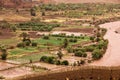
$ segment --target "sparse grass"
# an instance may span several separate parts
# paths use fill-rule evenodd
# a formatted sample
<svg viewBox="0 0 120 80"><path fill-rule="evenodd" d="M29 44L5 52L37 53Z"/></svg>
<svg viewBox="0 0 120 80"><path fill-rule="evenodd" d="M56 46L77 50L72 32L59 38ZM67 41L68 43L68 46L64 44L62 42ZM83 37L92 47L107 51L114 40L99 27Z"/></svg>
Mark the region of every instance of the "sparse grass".
<svg viewBox="0 0 120 80"><path fill-rule="evenodd" d="M12 55L18 55L28 53L32 52L36 52L37 51L36 48L32 47L27 47L25 48L16 48L12 50L9 50L9 54Z"/></svg>
<svg viewBox="0 0 120 80"><path fill-rule="evenodd" d="M0 44L9 45L15 45L18 41L19 43L19 39L15 38L11 38L9 39L0 39Z"/></svg>
<svg viewBox="0 0 120 80"><path fill-rule="evenodd" d="M27 55L17 58L9 58L9 60L18 61L16 62L25 63L29 63L30 62L30 58L33 62L35 61L39 61L41 57L46 55L47 56L54 56L56 55L45 53L34 53L36 54L32 53L34 54Z"/></svg>

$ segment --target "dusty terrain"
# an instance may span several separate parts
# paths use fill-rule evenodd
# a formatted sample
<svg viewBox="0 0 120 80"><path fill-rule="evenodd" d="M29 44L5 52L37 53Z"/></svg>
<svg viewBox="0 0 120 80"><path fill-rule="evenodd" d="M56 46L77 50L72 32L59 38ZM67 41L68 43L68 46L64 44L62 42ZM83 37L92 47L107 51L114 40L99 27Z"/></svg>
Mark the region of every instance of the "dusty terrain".
<svg viewBox="0 0 120 80"><path fill-rule="evenodd" d="M11 38L15 36L15 34L11 33L13 32L7 29L0 29L0 39L7 39Z"/></svg>
<svg viewBox="0 0 120 80"><path fill-rule="evenodd" d="M9 8L14 8L12 7L17 8L29 8L35 5L43 3L118 3L116 4L120 3L120 0L0 0L0 6L3 6Z"/></svg>
<svg viewBox="0 0 120 80"><path fill-rule="evenodd" d="M103 55L103 59L102 57L99 61L95 61L93 64L92 62L92 65L101 66L120 66L120 46L119 48L120 40L120 34L119 34L115 32L117 28L118 29L120 26L120 21L116 21L118 22L113 22L107 23L100 25L100 27L105 28L108 30L105 36L104 37L104 38L109 40L108 48L104 56Z"/></svg>
<svg viewBox="0 0 120 80"><path fill-rule="evenodd" d="M58 3L120 3L120 0L54 0Z"/></svg>

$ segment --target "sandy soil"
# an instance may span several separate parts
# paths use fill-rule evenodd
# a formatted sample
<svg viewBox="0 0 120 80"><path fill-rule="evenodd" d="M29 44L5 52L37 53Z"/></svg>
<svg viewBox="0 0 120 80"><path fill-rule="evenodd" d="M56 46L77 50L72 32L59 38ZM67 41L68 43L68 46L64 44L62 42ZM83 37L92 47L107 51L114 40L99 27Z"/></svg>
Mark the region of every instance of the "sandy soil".
<svg viewBox="0 0 120 80"><path fill-rule="evenodd" d="M56 35L62 34L66 34L66 36L71 36L72 35L77 36L84 35L88 35L88 33L75 32L63 31L54 31L52 32L51 33L51 34Z"/></svg>
<svg viewBox="0 0 120 80"><path fill-rule="evenodd" d="M11 30L7 29L1 29L0 27L0 31L1 35L0 33L0 39L7 39L11 38L15 36L15 34L13 34Z"/></svg>
<svg viewBox="0 0 120 80"><path fill-rule="evenodd" d="M0 62L0 70L8 69L9 68L17 66L15 65L3 62Z"/></svg>
<svg viewBox="0 0 120 80"><path fill-rule="evenodd" d="M78 28L75 28L71 29L65 29L62 31L74 32L80 33L78 32L85 33L93 33L94 29L95 28L80 28L82 29Z"/></svg>
<svg viewBox="0 0 120 80"><path fill-rule="evenodd" d="M5 77L9 79L10 78L21 76L29 74L30 74L34 73L31 71L31 68L25 67L18 67L20 68L15 68L3 71L0 72L0 75Z"/></svg>
<svg viewBox="0 0 120 80"><path fill-rule="evenodd" d="M99 61L96 61L90 65L103 66L120 66L120 46L119 48L120 40L120 34L115 33L116 29L118 29L120 26L120 21L116 21L116 22L105 23L105 24L100 25L100 27L105 28L108 30L105 36L104 37L104 38L109 40L108 48L104 56L103 55L103 59L102 57Z"/></svg>

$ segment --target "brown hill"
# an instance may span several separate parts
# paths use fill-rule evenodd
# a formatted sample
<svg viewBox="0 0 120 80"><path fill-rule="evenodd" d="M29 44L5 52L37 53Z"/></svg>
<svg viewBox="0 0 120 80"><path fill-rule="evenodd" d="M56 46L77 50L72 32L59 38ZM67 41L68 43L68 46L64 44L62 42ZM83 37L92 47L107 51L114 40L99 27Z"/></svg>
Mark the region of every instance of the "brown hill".
<svg viewBox="0 0 120 80"><path fill-rule="evenodd" d="M119 3L120 5L120 0L53 0L57 3Z"/></svg>
<svg viewBox="0 0 120 80"><path fill-rule="evenodd" d="M120 3L120 0L0 0L0 6L7 7L8 8L12 8L10 7L15 8L24 8L22 7L28 8L33 6L37 4L44 3Z"/></svg>

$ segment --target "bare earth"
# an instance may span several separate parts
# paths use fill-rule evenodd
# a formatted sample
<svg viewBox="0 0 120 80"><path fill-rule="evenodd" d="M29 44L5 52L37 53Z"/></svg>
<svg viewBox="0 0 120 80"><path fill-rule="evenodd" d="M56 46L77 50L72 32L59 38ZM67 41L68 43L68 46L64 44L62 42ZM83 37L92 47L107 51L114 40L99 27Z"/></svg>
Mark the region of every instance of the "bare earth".
<svg viewBox="0 0 120 80"><path fill-rule="evenodd" d="M32 72L30 68L26 67L18 67L20 68L15 68L1 71L0 74L2 76L3 76L8 79L15 77L22 76L28 74L32 74Z"/></svg>
<svg viewBox="0 0 120 80"><path fill-rule="evenodd" d="M120 3L120 1L118 0L54 0L55 2L60 3Z"/></svg>
<svg viewBox="0 0 120 80"><path fill-rule="evenodd" d="M108 48L105 54L102 59L101 59L98 61L93 62L91 65L102 66L120 66L120 46L119 48L120 40L120 34L115 33L116 29L118 29L120 26L120 21L116 21L116 22L105 23L105 24L100 25L100 27L105 28L108 30L105 36L104 37L104 38L109 40Z"/></svg>

